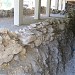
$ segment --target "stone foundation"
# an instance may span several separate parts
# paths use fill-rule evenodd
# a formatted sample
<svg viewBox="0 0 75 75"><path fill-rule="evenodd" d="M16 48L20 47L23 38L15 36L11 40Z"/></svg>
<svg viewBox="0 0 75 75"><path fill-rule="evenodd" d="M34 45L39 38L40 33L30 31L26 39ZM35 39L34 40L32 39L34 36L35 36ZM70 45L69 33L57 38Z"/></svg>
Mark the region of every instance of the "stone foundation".
<svg viewBox="0 0 75 75"><path fill-rule="evenodd" d="M0 74L9 75L61 75L61 74L63 75L63 71L65 70L65 64L71 59L73 51L71 50L72 46L71 46L73 38L74 37L72 32L71 31L67 29L68 24L68 20L66 21L67 20L60 18L59 20L58 18L56 19L53 18L51 19L41 22L33 24L31 24L28 26L24 28L19 30L20 31L15 31L15 33L10 31L6 29L0 29L0 48L1 46L0 51Z"/></svg>

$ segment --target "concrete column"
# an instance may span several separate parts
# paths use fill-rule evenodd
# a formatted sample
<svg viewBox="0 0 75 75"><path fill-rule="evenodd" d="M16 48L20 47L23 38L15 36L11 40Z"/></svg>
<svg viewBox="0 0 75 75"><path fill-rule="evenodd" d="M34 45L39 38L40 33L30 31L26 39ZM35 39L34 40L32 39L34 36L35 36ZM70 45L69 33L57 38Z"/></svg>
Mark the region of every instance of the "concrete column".
<svg viewBox="0 0 75 75"><path fill-rule="evenodd" d="M65 10L66 2L66 0L63 0L63 6L62 10Z"/></svg>
<svg viewBox="0 0 75 75"><path fill-rule="evenodd" d="M59 10L62 10L62 0L59 0Z"/></svg>
<svg viewBox="0 0 75 75"><path fill-rule="evenodd" d="M59 11L59 0L58 0L57 4L57 8Z"/></svg>
<svg viewBox="0 0 75 75"><path fill-rule="evenodd" d="M55 0L55 9L58 9L59 5L59 0Z"/></svg>
<svg viewBox="0 0 75 75"><path fill-rule="evenodd" d="M23 23L23 0L14 0L14 25L22 25Z"/></svg>
<svg viewBox="0 0 75 75"><path fill-rule="evenodd" d="M41 5L41 0L35 0L35 8L34 15L34 19L40 19L40 15Z"/></svg>
<svg viewBox="0 0 75 75"><path fill-rule="evenodd" d="M46 16L50 17L50 13L51 5L51 0L47 0L47 4L46 11Z"/></svg>
<svg viewBox="0 0 75 75"><path fill-rule="evenodd" d="M61 11L63 8L63 0L61 0Z"/></svg>

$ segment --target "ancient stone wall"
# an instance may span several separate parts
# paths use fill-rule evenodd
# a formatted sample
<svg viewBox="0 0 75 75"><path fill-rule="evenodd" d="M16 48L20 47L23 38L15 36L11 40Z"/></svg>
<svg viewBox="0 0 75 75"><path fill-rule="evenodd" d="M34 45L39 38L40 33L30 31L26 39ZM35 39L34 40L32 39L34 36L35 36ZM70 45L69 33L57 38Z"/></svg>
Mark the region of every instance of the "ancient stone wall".
<svg viewBox="0 0 75 75"><path fill-rule="evenodd" d="M13 8L9 10L0 10L0 17L13 17L14 15L14 8ZM34 7L33 9L27 8L24 7L23 10L23 15L27 16L28 14L30 16L34 14ZM45 14L46 8L45 7L41 7L41 13L44 14Z"/></svg>
<svg viewBox="0 0 75 75"><path fill-rule="evenodd" d="M67 28L68 24L68 20L66 21L67 20L60 18L61 19L50 18L52 19L45 20L45 21L33 24L29 24L31 25L24 27L26 28L21 29L18 31L12 32L6 29L0 29L0 74L9 75L62 75L60 74L64 75L63 72L65 69L65 64L70 60L72 56L72 52L73 52L71 49L72 45L71 47L73 37L73 33L69 30Z"/></svg>

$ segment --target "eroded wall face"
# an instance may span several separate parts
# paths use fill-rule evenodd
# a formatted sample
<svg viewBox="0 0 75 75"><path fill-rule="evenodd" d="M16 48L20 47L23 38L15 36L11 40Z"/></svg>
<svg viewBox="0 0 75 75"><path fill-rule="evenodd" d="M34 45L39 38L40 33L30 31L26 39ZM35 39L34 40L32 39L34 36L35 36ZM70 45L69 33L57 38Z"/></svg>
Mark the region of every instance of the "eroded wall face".
<svg viewBox="0 0 75 75"><path fill-rule="evenodd" d="M67 28L68 24L68 20L63 19L59 18L61 19L56 18L58 19L51 18L51 19L41 22L33 24L31 24L23 29L19 29L21 30L15 32L15 33L10 31L6 29L0 29L0 74L9 75L61 75L61 74L63 75L63 71L65 70L65 64L71 59L73 52L71 49L72 47L73 33L69 30Z"/></svg>

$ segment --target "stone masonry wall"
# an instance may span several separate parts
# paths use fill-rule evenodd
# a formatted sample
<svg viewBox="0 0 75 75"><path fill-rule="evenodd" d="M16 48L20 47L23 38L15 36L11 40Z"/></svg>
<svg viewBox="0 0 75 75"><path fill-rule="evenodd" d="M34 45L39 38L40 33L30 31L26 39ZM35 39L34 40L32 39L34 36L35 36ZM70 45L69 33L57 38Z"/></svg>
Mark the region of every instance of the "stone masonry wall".
<svg viewBox="0 0 75 75"><path fill-rule="evenodd" d="M60 74L64 75L63 72L65 69L65 64L71 59L72 55L73 52L71 48L72 48L72 43L73 37L74 37L72 32L71 31L67 29L68 24L68 20L66 21L65 19L59 18L61 19L55 18L50 18L52 19L45 20L45 21L33 24L29 24L31 25L24 27L26 28L21 29L18 31L12 32L4 28L5 29L0 29L0 75L2 74L5 75L62 75Z"/></svg>

